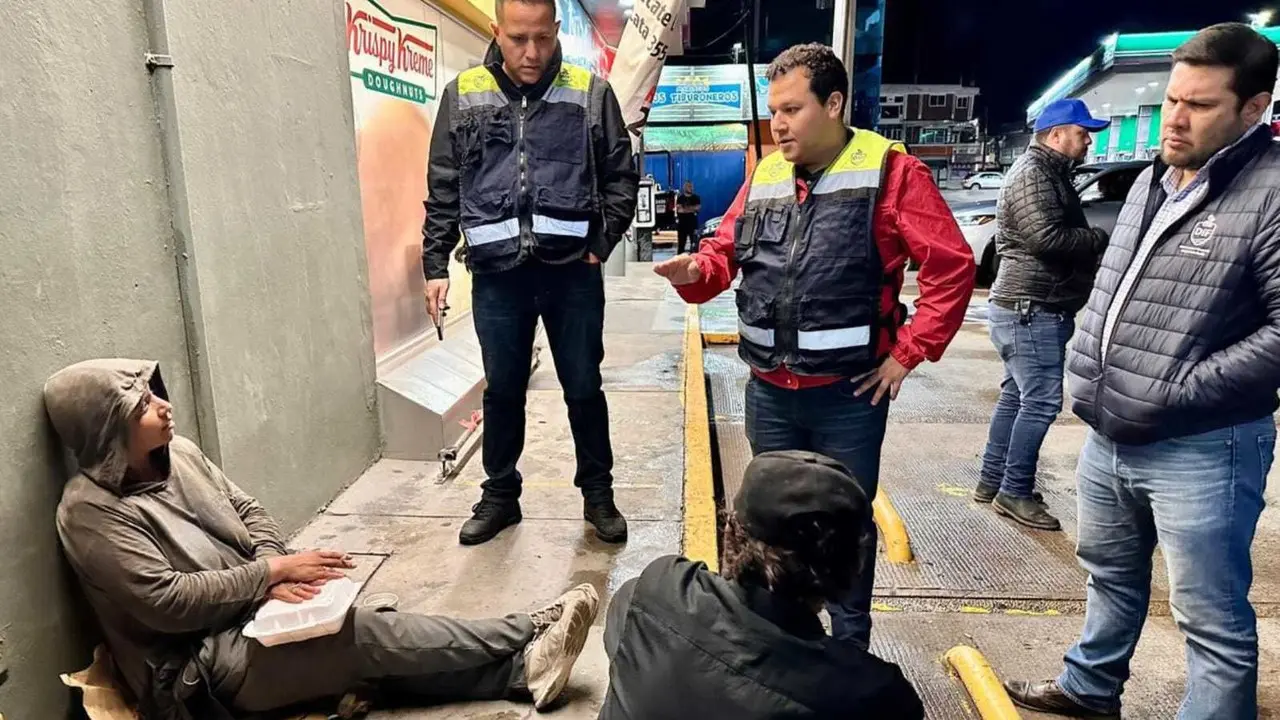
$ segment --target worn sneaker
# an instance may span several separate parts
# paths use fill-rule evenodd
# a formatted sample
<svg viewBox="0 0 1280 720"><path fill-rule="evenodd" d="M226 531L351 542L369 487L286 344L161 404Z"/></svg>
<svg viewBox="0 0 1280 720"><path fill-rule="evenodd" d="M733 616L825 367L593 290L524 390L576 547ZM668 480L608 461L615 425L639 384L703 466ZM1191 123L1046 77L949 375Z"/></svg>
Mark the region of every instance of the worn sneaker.
<svg viewBox="0 0 1280 720"><path fill-rule="evenodd" d="M628 530L626 521L612 500L595 503L588 502L584 506L584 519L594 526L598 538L607 543L621 543L627 539Z"/></svg>
<svg viewBox="0 0 1280 720"><path fill-rule="evenodd" d="M567 683L574 665L583 649L599 608L599 596L591 584L583 584L564 594L551 605L531 613L535 631L534 638L525 649L525 680L536 709L540 710L547 707L559 697Z"/></svg>
<svg viewBox="0 0 1280 720"><path fill-rule="evenodd" d="M1019 523L1034 529L1056 531L1062 529L1059 520L1047 512L1042 504L1038 502L1033 498L1018 498L999 493L994 499L992 504L995 511L1002 516L1009 517Z"/></svg>
<svg viewBox="0 0 1280 720"><path fill-rule="evenodd" d="M473 516L464 523L461 529L459 539L462 545L475 545L487 542L506 528L521 522L522 516L518 502L504 502L484 498L472 508Z"/></svg>

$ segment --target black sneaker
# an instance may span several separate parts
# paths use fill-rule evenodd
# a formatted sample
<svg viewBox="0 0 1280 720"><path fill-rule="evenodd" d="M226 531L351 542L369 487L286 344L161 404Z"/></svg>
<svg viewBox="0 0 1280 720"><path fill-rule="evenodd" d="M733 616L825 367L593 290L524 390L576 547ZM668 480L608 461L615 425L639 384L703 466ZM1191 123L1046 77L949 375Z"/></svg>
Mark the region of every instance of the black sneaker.
<svg viewBox="0 0 1280 720"><path fill-rule="evenodd" d="M1042 504L1038 502L1033 498L1018 498L999 493L994 499L992 504L995 511L999 514L1010 518L1023 525L1036 529L1054 531L1061 530L1061 525L1058 519L1047 512Z"/></svg>
<svg viewBox="0 0 1280 720"><path fill-rule="evenodd" d="M973 492L972 497L975 502L987 504L991 503L999 492L999 487L989 487L979 484ZM1039 491L1033 491L1031 498L1038 504L1044 504L1043 494Z"/></svg>
<svg viewBox="0 0 1280 720"><path fill-rule="evenodd" d="M607 543L621 543L627 539L627 524L625 519L617 508L613 500L596 503L588 502L584 504L584 519L595 527L595 531L598 538Z"/></svg>
<svg viewBox="0 0 1280 720"><path fill-rule="evenodd" d="M472 507L473 516L463 524L459 538L461 545L475 545L483 543L493 538L506 528L521 522L522 516L518 502L504 502L486 498L482 498L480 502Z"/></svg>

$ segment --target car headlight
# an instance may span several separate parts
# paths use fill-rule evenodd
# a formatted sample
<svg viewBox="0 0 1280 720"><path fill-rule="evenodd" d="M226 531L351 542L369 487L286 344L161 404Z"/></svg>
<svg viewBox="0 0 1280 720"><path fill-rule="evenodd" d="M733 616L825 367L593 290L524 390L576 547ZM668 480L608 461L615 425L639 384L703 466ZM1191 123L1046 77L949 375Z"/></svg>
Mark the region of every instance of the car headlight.
<svg viewBox="0 0 1280 720"><path fill-rule="evenodd" d="M958 223L962 227L966 227L981 226L996 220L995 215L983 214L985 215L974 215L960 216L956 218Z"/></svg>

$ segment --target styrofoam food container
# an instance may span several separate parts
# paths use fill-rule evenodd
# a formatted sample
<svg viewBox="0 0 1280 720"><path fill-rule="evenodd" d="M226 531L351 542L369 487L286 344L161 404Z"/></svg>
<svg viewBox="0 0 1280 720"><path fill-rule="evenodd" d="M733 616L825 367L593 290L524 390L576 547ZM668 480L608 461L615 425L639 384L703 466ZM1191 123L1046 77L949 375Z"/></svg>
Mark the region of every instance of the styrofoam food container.
<svg viewBox="0 0 1280 720"><path fill-rule="evenodd" d="M262 605L251 622L242 631L243 635L257 640L265 647L297 642L336 633L342 628L348 612L361 588L362 584L345 577L326 582L315 597L301 603L294 604L272 599Z"/></svg>

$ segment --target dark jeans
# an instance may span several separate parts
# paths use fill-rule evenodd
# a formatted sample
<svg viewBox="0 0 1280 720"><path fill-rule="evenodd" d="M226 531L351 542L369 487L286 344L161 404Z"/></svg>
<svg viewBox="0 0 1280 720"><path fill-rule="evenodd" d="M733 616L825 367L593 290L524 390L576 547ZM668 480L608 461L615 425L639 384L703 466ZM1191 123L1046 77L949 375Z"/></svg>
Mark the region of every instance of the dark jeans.
<svg viewBox="0 0 1280 720"><path fill-rule="evenodd" d="M686 247L689 252L696 252L698 248L697 229L696 218L691 221L685 221L682 219L678 219L677 224L678 241L677 250L677 254L682 254L686 252Z"/></svg>
<svg viewBox="0 0 1280 720"><path fill-rule="evenodd" d="M487 385L483 401L485 426L482 443L482 462L488 478L482 487L485 498L514 503L521 495L522 478L516 467L524 447L526 397L532 360L532 349L538 318L542 320L567 408L578 464L574 481L589 503L612 501L612 455L607 404L602 388L604 293L601 265L582 262L554 265L531 261L509 271L473 276L473 317L482 352Z"/></svg>
<svg viewBox="0 0 1280 720"><path fill-rule="evenodd" d="M1033 494L1039 454L1045 436L1062 408L1065 347L1074 330L1074 318L1040 309L1032 310L1025 324L1019 313L993 304L987 305L990 336L1004 363L1005 371L1000 394L990 424L988 440L982 463L980 484L987 488L998 489L1007 496L1027 498Z"/></svg>
<svg viewBox="0 0 1280 720"><path fill-rule="evenodd" d="M889 402L885 397L876 407L870 404L871 392L856 398L852 395L856 387L851 381L843 380L831 385L799 390L782 388L753 377L748 382L745 400L746 434L754 454L782 450L805 450L825 455L842 463L849 469L867 494L868 501L874 499L878 486L882 445L886 430ZM864 569L850 595L839 603L828 603L833 638L869 645L871 626L870 608L874 584L875 546L873 541L863 562ZM869 530L875 538L874 522L868 515Z"/></svg>
<svg viewBox="0 0 1280 720"><path fill-rule="evenodd" d="M1065 655L1065 668L1058 681L1063 691L1083 705L1102 711L1117 709L1150 605L1153 550L1160 545L1168 572L1170 613L1186 640L1187 682L1178 720L1257 717L1258 639L1255 611L1248 598L1253 577L1251 546L1264 501L1266 478L1272 466L1277 435L1274 417L1267 418L1206 433L1137 446L1119 445L1091 431L1080 456L1077 473L1079 523L1077 557L1088 574L1086 616L1081 638Z"/></svg>

